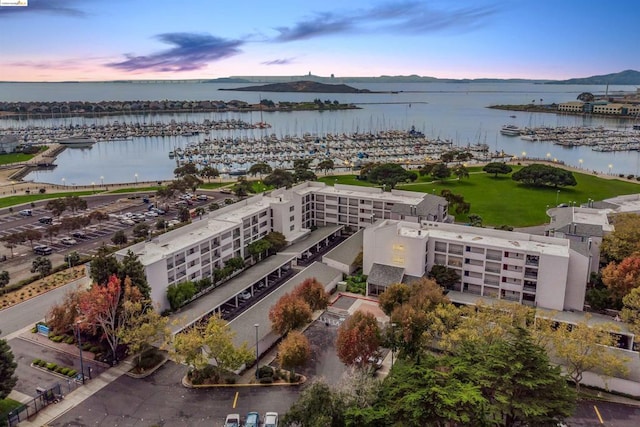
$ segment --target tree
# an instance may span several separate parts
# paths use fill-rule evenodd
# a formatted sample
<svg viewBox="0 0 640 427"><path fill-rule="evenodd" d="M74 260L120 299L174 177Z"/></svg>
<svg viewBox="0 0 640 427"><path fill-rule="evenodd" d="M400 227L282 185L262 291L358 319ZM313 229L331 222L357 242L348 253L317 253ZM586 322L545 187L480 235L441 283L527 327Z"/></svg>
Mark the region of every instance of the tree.
<svg viewBox="0 0 640 427"><path fill-rule="evenodd" d="M45 206L45 208L51 212L53 216L58 217L67 209L67 206L63 199L51 199L53 200L49 200Z"/></svg>
<svg viewBox="0 0 640 427"><path fill-rule="evenodd" d="M283 187L290 188L295 182L295 178L293 174L283 169L279 169L277 168L271 173L263 179L264 184L270 186L277 188Z"/></svg>
<svg viewBox="0 0 640 427"><path fill-rule="evenodd" d="M135 238L145 238L149 236L149 232L150 230L149 225L142 223L138 224L136 224L136 225L133 229L132 233Z"/></svg>
<svg viewBox="0 0 640 427"><path fill-rule="evenodd" d="M324 286L315 278L308 278L294 288L293 293L294 295L303 299L308 304L313 311L326 309L329 303L329 295L326 291Z"/></svg>
<svg viewBox="0 0 640 427"><path fill-rule="evenodd" d="M0 272L0 288L2 288L9 284L10 280L10 275L8 271L4 270Z"/></svg>
<svg viewBox="0 0 640 427"><path fill-rule="evenodd" d="M249 194L253 192L253 184L246 179L245 177L241 176L233 186L232 190L236 196L240 198L245 197Z"/></svg>
<svg viewBox="0 0 640 427"><path fill-rule="evenodd" d="M206 165L200 170L199 175L201 177L207 179L208 182L210 182L212 178L216 178L220 175L219 171L215 168L209 165Z"/></svg>
<svg viewBox="0 0 640 427"><path fill-rule="evenodd" d="M273 171L272 170L271 166L266 163L262 162L259 162L254 164L249 168L248 173L252 176L260 175L261 178L262 176L263 175L269 174Z"/></svg>
<svg viewBox="0 0 640 427"><path fill-rule="evenodd" d="M446 289L453 289L454 286L460 282L460 277L457 271L446 266L442 265L435 264L431 269L428 274L428 278L435 280L437 284Z"/></svg>
<svg viewBox="0 0 640 427"><path fill-rule="evenodd" d="M587 92L583 92L578 95L577 100L579 100L585 102L592 102L595 98L595 96L591 93Z"/></svg>
<svg viewBox="0 0 640 427"><path fill-rule="evenodd" d="M128 240L126 233L122 230L117 230L112 237L111 241L112 241L114 245L120 246L126 244Z"/></svg>
<svg viewBox="0 0 640 427"><path fill-rule="evenodd" d="M13 249L17 247L20 243L24 242L24 236L22 233L18 232L19 233L13 233L2 238L2 241L5 247L10 249L11 255L12 259L14 255Z"/></svg>
<svg viewBox="0 0 640 427"><path fill-rule="evenodd" d="M182 178L188 175L197 175L198 171L197 167L195 163L185 163L185 164L174 169L174 175L179 178Z"/></svg>
<svg viewBox="0 0 640 427"><path fill-rule="evenodd" d="M58 304L54 304L45 316L45 320L47 325L53 334L58 335L69 333L73 334L73 329L77 319L79 318L79 309L80 299L84 291L77 288L75 289L71 289L66 292L62 301Z"/></svg>
<svg viewBox="0 0 640 427"><path fill-rule="evenodd" d="M287 242L286 238L281 232L274 231L267 234L264 238L267 241L271 244L271 250L274 252L279 252L287 246Z"/></svg>
<svg viewBox="0 0 640 427"><path fill-rule="evenodd" d="M151 289L147 280L145 269L138 256L129 249L126 254L122 259L122 261L117 265L117 275L124 284L125 279L129 278L132 285L136 287L144 299L148 300L150 297ZM116 273L115 271L110 274Z"/></svg>
<svg viewBox="0 0 640 427"><path fill-rule="evenodd" d="M451 176L451 169L447 166L448 165L445 162L441 163L435 164L431 170L431 175L434 179L439 180L443 180Z"/></svg>
<svg viewBox="0 0 640 427"><path fill-rule="evenodd" d="M531 164L533 165L526 166L512 174L512 180L524 183L522 184L538 187L547 186L551 186L555 188L567 186L576 186L577 182L572 172L567 170L543 164Z"/></svg>
<svg viewBox="0 0 640 427"><path fill-rule="evenodd" d="M335 167L334 162L332 159L326 159L321 161L320 161L316 167L317 172L318 171L322 171L326 174Z"/></svg>
<svg viewBox="0 0 640 427"><path fill-rule="evenodd" d="M102 245L98 250L96 254L92 259L90 265L90 275L93 282L102 285L107 283L112 275L117 274L120 266L114 256L106 246Z"/></svg>
<svg viewBox="0 0 640 427"><path fill-rule="evenodd" d="M295 331L291 331L281 342L278 347L278 362L283 368L291 370L292 374L291 378L295 380L295 369L302 366L308 362L311 356L311 347L308 339L301 332Z"/></svg>
<svg viewBox="0 0 640 427"><path fill-rule="evenodd" d="M452 193L449 189L445 189L441 191L441 196L447 200L449 207L449 211L454 210L456 214L467 214L470 210L470 203L464 201L464 196Z"/></svg>
<svg viewBox="0 0 640 427"><path fill-rule="evenodd" d="M261 239L250 243L247 247L247 251L255 261L257 257L258 262L261 258L262 254L266 253L271 247L271 243L265 239Z"/></svg>
<svg viewBox="0 0 640 427"><path fill-rule="evenodd" d="M496 179L498 174L508 174L512 172L512 167L505 163L499 162L492 162L484 166L482 170L487 173L493 174Z"/></svg>
<svg viewBox="0 0 640 427"><path fill-rule="evenodd" d="M357 367L361 369L366 369L371 367L371 360L375 359L378 353L381 342L381 334L375 316L370 313L365 313L361 311L357 311L339 326L336 344L336 349L338 357L344 364Z"/></svg>
<svg viewBox="0 0 640 427"><path fill-rule="evenodd" d="M196 190L199 186L203 184L203 181L199 179L196 175L188 174L183 177L180 181L182 181L185 188L191 189L192 191L196 191Z"/></svg>
<svg viewBox="0 0 640 427"><path fill-rule="evenodd" d="M18 379L14 374L17 364L14 360L14 357L10 347L4 339L0 339L0 400L5 399L10 393L13 388L16 384Z"/></svg>
<svg viewBox="0 0 640 427"><path fill-rule="evenodd" d="M37 272L41 278L43 278L50 274L52 269L52 263L48 258L39 256L34 259L32 263L31 272L33 273Z"/></svg>
<svg viewBox="0 0 640 427"><path fill-rule="evenodd" d="M60 232L61 226L56 224L52 224L48 226L47 226L45 230L45 232L51 243L53 242L52 240L54 236L57 236Z"/></svg>
<svg viewBox="0 0 640 427"><path fill-rule="evenodd" d="M399 183L405 183L403 182L413 181L417 178L416 174L408 171L398 164L392 163L387 163L383 164L378 164L372 167L368 172L366 176L366 180L372 183L387 186L392 189Z"/></svg>
<svg viewBox="0 0 640 427"><path fill-rule="evenodd" d="M344 427L344 404L340 396L331 389L325 382L319 380L313 382L303 390L298 399L289 409L282 420L283 426L316 427Z"/></svg>
<svg viewBox="0 0 640 427"><path fill-rule="evenodd" d="M394 309L408 302L410 295L410 286L404 283L394 283L387 287L379 297L379 306L386 315L390 316Z"/></svg>
<svg viewBox="0 0 640 427"><path fill-rule="evenodd" d="M85 210L87 207L87 201L83 199L82 199L78 196L67 196L64 198L64 202L67 208L67 209L71 210L72 214L79 210Z"/></svg>
<svg viewBox="0 0 640 427"><path fill-rule="evenodd" d="M623 308L621 312L621 319L628 323L629 330L636 335L636 337L640 336L640 288L633 288L623 299Z"/></svg>
<svg viewBox="0 0 640 427"><path fill-rule="evenodd" d="M164 343L169 339L170 333L168 326L168 318L161 316L157 311L152 308L149 300L142 299L135 301L130 299L125 301L122 306L124 320L123 323L127 327L119 327L118 332L119 338L123 344L127 345L129 354L136 354L135 365L139 366L145 352L149 349L156 343Z"/></svg>
<svg viewBox="0 0 640 427"><path fill-rule="evenodd" d="M290 293L285 293L269 311L269 318L272 324L272 330L282 336L286 335L290 331L302 327L311 321L312 317L312 311L309 305L302 299Z"/></svg>
<svg viewBox="0 0 640 427"><path fill-rule="evenodd" d="M208 365L208 359L205 352L205 344L203 338L203 333L204 325L196 324L182 331L174 336L171 345L171 356L179 363L185 363L193 370L200 370Z"/></svg>
<svg viewBox="0 0 640 427"><path fill-rule="evenodd" d="M609 263L606 267L601 270L603 284L609 289L612 298L618 302L633 289L640 286L640 254L632 255L624 259L617 264L614 262Z"/></svg>
<svg viewBox="0 0 640 427"><path fill-rule="evenodd" d="M469 225L473 226L474 227L482 227L483 220L481 216L476 214L471 214L467 216L469 220Z"/></svg>
<svg viewBox="0 0 640 427"><path fill-rule="evenodd" d="M99 223L97 224L102 224L103 221L107 221L109 219L109 215L106 213L102 211L98 210L95 210L90 213L89 213L88 217L90 221L96 221Z"/></svg>
<svg viewBox="0 0 640 427"><path fill-rule="evenodd" d="M42 239L42 234L39 230L33 229L27 229L21 233L24 240L25 241L29 241L30 245L33 250L33 242Z"/></svg>
<svg viewBox="0 0 640 427"><path fill-rule="evenodd" d="M632 255L636 252L640 252L640 215L635 213L622 213L614 216L612 220L614 231L605 235L601 247L601 252L605 260L619 262Z"/></svg>
<svg viewBox="0 0 640 427"><path fill-rule="evenodd" d="M458 165L453 168L453 174L457 176L458 179L465 178L469 178L469 170L463 165Z"/></svg>
<svg viewBox="0 0 640 427"><path fill-rule="evenodd" d="M188 208L184 207L181 207L178 213L178 218L180 221L181 222L189 222L191 218L191 216Z"/></svg>
<svg viewBox="0 0 640 427"><path fill-rule="evenodd" d="M559 366L552 366L544 349L533 342L528 332L524 328L516 327L504 338L498 340L484 348L472 343L464 343L455 353L470 368L472 381L479 386L488 403L487 419L500 426L557 425L572 414L575 406L576 395L567 385Z"/></svg>
<svg viewBox="0 0 640 427"><path fill-rule="evenodd" d="M627 372L626 363L629 358L622 357L605 348L615 346L616 339L611 332L616 331L615 325L587 325L590 316L586 316L584 321L574 324L561 323L554 329L548 326L546 333L550 336L553 354L559 359L561 364L565 366L568 376L573 380L578 392L585 371L597 372L604 378L619 374L623 374Z"/></svg>
<svg viewBox="0 0 640 427"><path fill-rule="evenodd" d="M66 255L65 256L64 260L68 265L72 267L76 265L80 262L81 258L80 254L76 251L72 251Z"/></svg>

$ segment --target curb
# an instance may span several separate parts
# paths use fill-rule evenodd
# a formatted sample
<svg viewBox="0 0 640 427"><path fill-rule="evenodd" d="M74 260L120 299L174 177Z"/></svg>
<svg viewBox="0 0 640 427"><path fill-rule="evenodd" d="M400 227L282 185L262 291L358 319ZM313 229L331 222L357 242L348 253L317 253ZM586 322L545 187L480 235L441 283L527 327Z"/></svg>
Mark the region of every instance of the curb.
<svg viewBox="0 0 640 427"><path fill-rule="evenodd" d="M278 383L264 384L258 383L224 384L211 384L193 385L188 379L186 374L182 379L182 384L185 388L196 389L220 388L241 387L255 387L290 386L297 386L305 384L307 380L307 377L303 375L299 375L301 379L297 382L291 383Z"/></svg>
<svg viewBox="0 0 640 427"><path fill-rule="evenodd" d="M125 372L125 375L132 378L137 379L142 379L147 377L153 374L154 373L168 362L169 358L170 357L164 357L164 359L154 367L150 370L140 374L136 374L130 371Z"/></svg>

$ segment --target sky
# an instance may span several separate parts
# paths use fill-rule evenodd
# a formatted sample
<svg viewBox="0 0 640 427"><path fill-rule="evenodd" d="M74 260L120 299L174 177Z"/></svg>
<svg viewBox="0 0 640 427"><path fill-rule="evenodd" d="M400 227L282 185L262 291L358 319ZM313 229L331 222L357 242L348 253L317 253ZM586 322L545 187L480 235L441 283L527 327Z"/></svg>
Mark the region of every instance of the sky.
<svg viewBox="0 0 640 427"><path fill-rule="evenodd" d="M629 69L640 70L637 24L640 0L438 0L389 0L385 1L345 0L304 1L300 0L0 0L0 81L89 81L155 79L207 79L234 76L264 76L307 75L346 77L355 76L414 75L444 78L506 78L563 79L613 73ZM27 6L10 6L18 2Z"/></svg>

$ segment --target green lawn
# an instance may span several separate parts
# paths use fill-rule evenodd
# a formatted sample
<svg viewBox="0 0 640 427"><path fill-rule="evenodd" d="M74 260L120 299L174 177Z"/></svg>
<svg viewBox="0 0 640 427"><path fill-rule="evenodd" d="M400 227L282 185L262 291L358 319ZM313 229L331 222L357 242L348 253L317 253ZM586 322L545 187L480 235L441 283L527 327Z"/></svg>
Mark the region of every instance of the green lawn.
<svg viewBox="0 0 640 427"><path fill-rule="evenodd" d="M576 202L578 205L587 202L589 198L599 200L625 194L640 193L640 185L630 182L603 179L587 174L573 173L579 185L573 187L569 187L557 189L549 187L540 188L530 187L519 184L512 180L510 175L494 177L483 173L472 173L469 179L458 180L454 179L443 182L423 183L416 183L399 186L401 189L438 194L444 189L450 189L453 193L463 195L466 201L471 203L471 213L481 215L484 225L508 225L519 227L537 225L545 223L548 219L545 213L547 206L552 207L562 203ZM456 221L467 222L467 216L456 216ZM514 171L519 168L514 167Z"/></svg>
<svg viewBox="0 0 640 427"><path fill-rule="evenodd" d="M34 155L21 153L12 153L8 154L0 154L0 165L3 165L28 161L34 157Z"/></svg>
<svg viewBox="0 0 640 427"><path fill-rule="evenodd" d="M370 187L377 186L377 185L370 183L366 181L362 181L355 178L359 175L336 175L332 176L325 176L317 179L318 181L326 183L327 185L342 184L362 186Z"/></svg>
<svg viewBox="0 0 640 427"><path fill-rule="evenodd" d="M160 187L156 186L150 186L148 187L131 187L123 188L115 190L108 191L108 194L113 194L143 192L155 192Z"/></svg>
<svg viewBox="0 0 640 427"><path fill-rule="evenodd" d="M199 188L206 189L215 189L228 185L232 184L233 183L225 182L204 182L203 184L199 186Z"/></svg>
<svg viewBox="0 0 640 427"><path fill-rule="evenodd" d="M100 193L96 191L78 191L76 192L50 193L41 194L19 195L0 198L0 208L3 208L32 202L40 200L49 199L60 198L68 196L83 196L95 194Z"/></svg>
<svg viewBox="0 0 640 427"><path fill-rule="evenodd" d="M12 399L8 398L4 398L6 399L0 399L0 419L5 416L11 411L21 406L21 403Z"/></svg>

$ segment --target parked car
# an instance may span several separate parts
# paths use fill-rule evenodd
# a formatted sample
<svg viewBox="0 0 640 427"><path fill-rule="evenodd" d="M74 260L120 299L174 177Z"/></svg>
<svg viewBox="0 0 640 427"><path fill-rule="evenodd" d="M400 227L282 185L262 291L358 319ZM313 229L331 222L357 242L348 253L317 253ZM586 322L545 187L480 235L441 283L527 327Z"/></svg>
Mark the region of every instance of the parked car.
<svg viewBox="0 0 640 427"><path fill-rule="evenodd" d="M122 224L131 226L136 224L135 223L134 220L127 218L125 218L120 221Z"/></svg>
<svg viewBox="0 0 640 427"><path fill-rule="evenodd" d="M52 224L53 222L53 218L48 216L46 216L38 219L38 222L44 224Z"/></svg>
<svg viewBox="0 0 640 427"><path fill-rule="evenodd" d="M260 418L258 413L256 412L249 412L247 415L245 422L245 427L259 427L260 423Z"/></svg>
<svg viewBox="0 0 640 427"><path fill-rule="evenodd" d="M71 237L65 237L61 238L60 242L66 245L74 245L78 243L76 240Z"/></svg>
<svg viewBox="0 0 640 427"><path fill-rule="evenodd" d="M251 299L252 296L250 292L248 291L244 291L238 295L238 299L239 298L246 301L247 300Z"/></svg>
<svg viewBox="0 0 640 427"><path fill-rule="evenodd" d="M77 230L73 232L72 231L71 235L76 238L85 239L88 237L85 232L80 230Z"/></svg>
<svg viewBox="0 0 640 427"><path fill-rule="evenodd" d="M149 211L145 213L145 216L150 217L158 217L158 213L154 211Z"/></svg>
<svg viewBox="0 0 640 427"><path fill-rule="evenodd" d="M32 210L30 209L23 209L25 210L22 210L18 213L22 216L32 216Z"/></svg>
<svg viewBox="0 0 640 427"><path fill-rule="evenodd" d="M204 194L201 194L197 196L197 200L203 201L207 201L208 200L208 196Z"/></svg>
<svg viewBox="0 0 640 427"><path fill-rule="evenodd" d="M240 427L240 415L238 414L228 414L226 417L224 427Z"/></svg>
<svg viewBox="0 0 640 427"><path fill-rule="evenodd" d="M53 249L47 246L43 245L38 245L33 248L34 253L38 255L51 255L53 251Z"/></svg>
<svg viewBox="0 0 640 427"><path fill-rule="evenodd" d="M165 215L166 213L166 211L160 208L153 208L153 211L160 215Z"/></svg>
<svg viewBox="0 0 640 427"><path fill-rule="evenodd" d="M278 425L278 413L276 412L267 412L264 417L264 427L277 427Z"/></svg>

